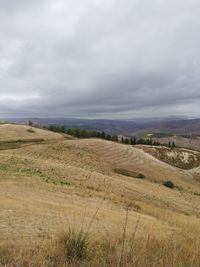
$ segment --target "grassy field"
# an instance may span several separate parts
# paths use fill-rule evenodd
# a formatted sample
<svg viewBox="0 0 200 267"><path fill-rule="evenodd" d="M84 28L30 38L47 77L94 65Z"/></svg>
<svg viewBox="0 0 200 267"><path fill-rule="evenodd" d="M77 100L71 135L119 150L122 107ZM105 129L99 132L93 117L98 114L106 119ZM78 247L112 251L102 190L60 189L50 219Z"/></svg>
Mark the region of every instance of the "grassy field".
<svg viewBox="0 0 200 267"><path fill-rule="evenodd" d="M198 166L189 170L178 168L159 160L139 148L97 139L71 140L66 136L32 128L36 133L29 133L26 126L15 126L21 134L19 138L18 132L9 125L7 135L5 125L2 134L0 129L1 141L16 140L25 140L29 138L44 139L44 142L28 142L16 147L3 147L0 152L0 266L62 266L97 266L178 267L200 267L200 170ZM174 189L166 188L163 183L169 180L175 184Z"/></svg>

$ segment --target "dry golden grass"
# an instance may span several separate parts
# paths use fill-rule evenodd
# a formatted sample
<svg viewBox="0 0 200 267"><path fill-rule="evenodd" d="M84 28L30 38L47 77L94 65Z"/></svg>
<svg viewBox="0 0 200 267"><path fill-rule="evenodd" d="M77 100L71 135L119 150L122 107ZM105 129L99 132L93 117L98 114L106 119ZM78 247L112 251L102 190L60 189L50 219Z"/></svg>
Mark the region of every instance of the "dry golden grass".
<svg viewBox="0 0 200 267"><path fill-rule="evenodd" d="M52 132L37 128L24 125L8 124L0 124L0 141L6 142L7 141L12 141L38 139L48 140L53 139L61 139L63 138L61 134Z"/></svg>
<svg viewBox="0 0 200 267"><path fill-rule="evenodd" d="M20 148L0 151L0 266L118 266L121 257L121 266L132 266L145 267L149 266L162 267L188 266L197 267L200 261L200 218L200 189L199 182L195 178L199 172L199 168L192 170L182 170L169 165L156 159L137 148L96 139L76 140L58 140L46 143L29 145ZM87 252L81 263L75 258L69 263L60 233L64 236L70 225L77 233L81 229L89 233L90 237L87 244ZM145 175L144 179L116 173L116 168L126 170L130 173L141 173ZM166 180L172 180L176 186L174 190L164 187L161 183ZM125 238L123 238L126 210L129 205L128 220L126 226ZM123 254L121 251L123 240L125 244Z"/></svg>

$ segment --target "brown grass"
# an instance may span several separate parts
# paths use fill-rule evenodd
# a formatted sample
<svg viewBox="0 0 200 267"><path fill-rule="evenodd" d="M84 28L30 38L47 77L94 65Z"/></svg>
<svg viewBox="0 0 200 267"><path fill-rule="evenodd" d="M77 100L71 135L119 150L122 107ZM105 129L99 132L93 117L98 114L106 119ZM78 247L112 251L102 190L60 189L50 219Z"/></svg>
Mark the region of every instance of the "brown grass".
<svg viewBox="0 0 200 267"><path fill-rule="evenodd" d="M1 124L0 127L0 141L4 141L2 142L9 141L25 140L32 139L42 139L46 140L57 139L62 139L62 135L61 134L52 132L37 128L24 125L8 124Z"/></svg>
<svg viewBox="0 0 200 267"><path fill-rule="evenodd" d="M116 236L111 235L107 233L103 235L92 234L88 234L85 230L71 229L65 232L60 233L56 238L51 239L40 245L40 247L36 246L20 247L11 245L0 249L1 261L2 266L76 266L139 266L147 267L151 266L168 267L184 266L198 267L200 262L199 239L199 235L194 239L193 235L190 239L186 238L185 232L178 232L176 226L173 231L164 238L161 237L150 231L145 236L140 236L138 232L132 232L126 238L126 242L123 251L123 255L121 255L121 247L124 243L123 234Z"/></svg>
<svg viewBox="0 0 200 267"><path fill-rule="evenodd" d="M122 266L154 267L184 267L188 266L195 267L199 266L200 258L200 228L200 207L199 196L200 190L199 183L195 178L200 169L184 171L159 161L142 151L136 148L106 141L93 139L85 140L53 140L47 143L32 144L20 148L0 151L0 266L8 267L15 266L118 266L121 258ZM79 243L67 242L78 238L79 233L87 233L88 237L85 243L84 256L80 257L72 253L73 257L69 257L69 245L77 248ZM145 173L145 179L138 179L113 171L116 169L128 170L133 173ZM161 185L164 180L171 180L183 189L176 188L172 190ZM129 207L127 220L125 223L125 208ZM69 226L72 232L69 236Z"/></svg>

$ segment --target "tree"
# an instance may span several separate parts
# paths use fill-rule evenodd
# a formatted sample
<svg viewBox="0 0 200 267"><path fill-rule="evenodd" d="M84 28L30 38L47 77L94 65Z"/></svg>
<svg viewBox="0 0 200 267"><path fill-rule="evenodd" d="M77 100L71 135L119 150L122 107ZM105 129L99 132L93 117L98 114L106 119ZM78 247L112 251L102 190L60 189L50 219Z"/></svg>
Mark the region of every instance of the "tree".
<svg viewBox="0 0 200 267"><path fill-rule="evenodd" d="M104 139L105 139L105 134L104 130L101 134L101 138Z"/></svg>
<svg viewBox="0 0 200 267"><path fill-rule="evenodd" d="M148 145L152 145L153 144L152 139L148 139L147 142Z"/></svg>
<svg viewBox="0 0 200 267"><path fill-rule="evenodd" d="M151 144L154 146L160 146L161 145L160 142L155 141Z"/></svg>
<svg viewBox="0 0 200 267"><path fill-rule="evenodd" d="M173 140L171 148L175 148L176 146L174 141Z"/></svg>
<svg viewBox="0 0 200 267"><path fill-rule="evenodd" d="M130 143L131 145L135 145L136 143L136 138L135 137L131 137Z"/></svg>
<svg viewBox="0 0 200 267"><path fill-rule="evenodd" d="M96 135L97 138L101 138L101 133L99 132L97 132Z"/></svg>
<svg viewBox="0 0 200 267"><path fill-rule="evenodd" d="M141 138L141 140L140 138L137 142L137 144L145 144L145 140Z"/></svg>
<svg viewBox="0 0 200 267"><path fill-rule="evenodd" d="M63 125L61 125L60 128L61 132L64 133L66 132L65 126Z"/></svg>
<svg viewBox="0 0 200 267"><path fill-rule="evenodd" d="M92 135L89 137L97 137L97 132L93 130L94 131L90 131L90 135Z"/></svg>
<svg viewBox="0 0 200 267"><path fill-rule="evenodd" d="M172 189L175 187L174 183L172 181L168 180L169 181L164 181L163 184L165 186Z"/></svg>
<svg viewBox="0 0 200 267"><path fill-rule="evenodd" d="M111 140L111 135L110 134L106 134L105 139L110 140Z"/></svg>
<svg viewBox="0 0 200 267"><path fill-rule="evenodd" d="M133 140L133 145L136 145L137 143L136 137L134 137Z"/></svg>
<svg viewBox="0 0 200 267"><path fill-rule="evenodd" d="M129 139L127 138L125 138L125 144L129 144Z"/></svg>
<svg viewBox="0 0 200 267"><path fill-rule="evenodd" d="M33 126L33 123L30 119L28 123L30 125L28 126Z"/></svg>
<svg viewBox="0 0 200 267"><path fill-rule="evenodd" d="M113 135L111 138L112 141L117 142L118 140L118 136L117 135Z"/></svg>

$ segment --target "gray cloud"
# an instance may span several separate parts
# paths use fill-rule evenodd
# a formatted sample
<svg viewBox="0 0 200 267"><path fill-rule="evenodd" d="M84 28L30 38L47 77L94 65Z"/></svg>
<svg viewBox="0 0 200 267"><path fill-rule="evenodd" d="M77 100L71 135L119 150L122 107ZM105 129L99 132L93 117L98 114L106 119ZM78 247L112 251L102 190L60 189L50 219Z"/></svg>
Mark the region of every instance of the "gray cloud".
<svg viewBox="0 0 200 267"><path fill-rule="evenodd" d="M36 116L110 118L131 118L141 116L157 116L180 115L199 116L200 110L200 49L200 2L196 0L169 1L159 0L140 0L126 1L114 0L109 1L103 0L94 1L90 0L32 0L28 1L22 0L11 1L5 0L0 0L0 116Z"/></svg>

